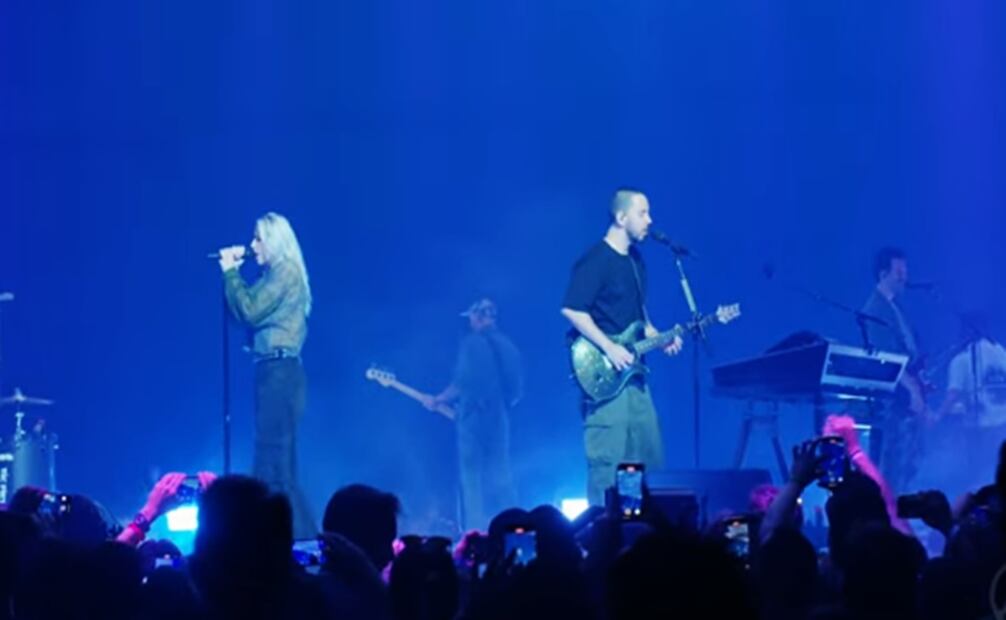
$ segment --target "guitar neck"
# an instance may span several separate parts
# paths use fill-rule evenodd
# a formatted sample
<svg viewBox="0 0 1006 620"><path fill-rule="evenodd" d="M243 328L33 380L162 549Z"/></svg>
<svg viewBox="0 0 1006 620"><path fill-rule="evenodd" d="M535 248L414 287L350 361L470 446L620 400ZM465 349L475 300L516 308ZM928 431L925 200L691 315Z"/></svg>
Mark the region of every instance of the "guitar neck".
<svg viewBox="0 0 1006 620"><path fill-rule="evenodd" d="M387 386L393 388L402 393L419 402L423 402L424 393L416 389L397 380L392 380L387 383ZM456 415L455 409L445 404L440 404L434 410L452 421Z"/></svg>
<svg viewBox="0 0 1006 620"><path fill-rule="evenodd" d="M418 390L397 380L393 380L388 383L388 386L393 388L406 395L420 402L422 402L423 393Z"/></svg>
<svg viewBox="0 0 1006 620"><path fill-rule="evenodd" d="M692 322L685 325L678 324L666 331L660 333L652 337L643 339L634 344L633 348L637 354L643 355L655 349L664 347L671 343L674 339L681 336L696 327L703 329L716 321L717 319L716 315L709 315L704 317L698 323Z"/></svg>

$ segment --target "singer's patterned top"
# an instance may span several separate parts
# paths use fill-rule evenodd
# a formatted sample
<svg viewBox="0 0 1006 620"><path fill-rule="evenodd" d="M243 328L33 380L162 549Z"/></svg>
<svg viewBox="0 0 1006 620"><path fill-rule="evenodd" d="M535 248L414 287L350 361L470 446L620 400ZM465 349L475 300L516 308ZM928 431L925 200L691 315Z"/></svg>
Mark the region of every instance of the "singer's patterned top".
<svg viewBox="0 0 1006 620"><path fill-rule="evenodd" d="M307 309L309 296L307 288L296 264L291 261L282 261L265 268L261 277L252 285L246 285L237 268L229 269L224 273L225 291L228 304L235 317L249 327L253 352L257 360L280 355L299 356L307 334Z"/></svg>

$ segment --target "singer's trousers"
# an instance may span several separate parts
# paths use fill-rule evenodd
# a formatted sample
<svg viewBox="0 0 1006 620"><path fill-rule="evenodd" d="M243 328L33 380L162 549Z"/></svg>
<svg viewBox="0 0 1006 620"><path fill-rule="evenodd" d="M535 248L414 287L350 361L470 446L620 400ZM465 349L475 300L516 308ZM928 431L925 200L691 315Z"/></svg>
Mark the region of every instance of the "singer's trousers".
<svg viewBox="0 0 1006 620"><path fill-rule="evenodd" d="M294 534L296 539L308 539L317 535L317 527L309 504L297 483L296 440L296 429L305 409L306 391L306 377L299 358L287 357L258 361L255 366L255 450L253 460L253 475L267 484L271 490L286 494L292 505Z"/></svg>

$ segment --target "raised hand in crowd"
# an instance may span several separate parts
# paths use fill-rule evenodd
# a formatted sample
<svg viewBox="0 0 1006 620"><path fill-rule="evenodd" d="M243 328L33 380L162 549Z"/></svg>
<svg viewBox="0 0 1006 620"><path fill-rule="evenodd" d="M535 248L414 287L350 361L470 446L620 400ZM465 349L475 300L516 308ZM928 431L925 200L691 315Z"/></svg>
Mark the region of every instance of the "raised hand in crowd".
<svg viewBox="0 0 1006 620"><path fill-rule="evenodd" d="M759 538L762 544L769 540L775 531L789 522L796 509L798 500L803 491L814 479L821 464L821 459L816 453L816 440L809 440L793 447L792 453L792 465L790 473L790 478L782 488L767 509L759 531Z"/></svg>
<svg viewBox="0 0 1006 620"><path fill-rule="evenodd" d="M138 512L131 523L118 535L117 540L126 544L135 546L144 539L152 523L165 513L178 506L183 498L183 494L179 492L188 477L185 473L171 472L161 477L151 490L145 504ZM194 477L198 480L199 492L205 491L216 478L215 474L204 471L199 473Z"/></svg>
<svg viewBox="0 0 1006 620"><path fill-rule="evenodd" d="M826 418L822 431L823 436L838 436L844 440L849 461L861 472L873 480L880 488L892 525L902 533L913 535L913 531L907 521L898 517L896 505L896 497L889 484L861 445L856 431L854 418L848 415L840 414L833 414Z"/></svg>

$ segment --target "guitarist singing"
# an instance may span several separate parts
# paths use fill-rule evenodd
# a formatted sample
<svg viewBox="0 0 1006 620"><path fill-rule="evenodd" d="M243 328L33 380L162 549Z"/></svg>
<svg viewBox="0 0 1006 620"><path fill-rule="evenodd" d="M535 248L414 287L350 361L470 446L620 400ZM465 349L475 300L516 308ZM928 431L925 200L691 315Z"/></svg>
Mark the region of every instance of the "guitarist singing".
<svg viewBox="0 0 1006 620"><path fill-rule="evenodd" d="M469 321L470 330L460 343L452 381L439 395L423 397L423 405L432 410L443 404L456 403L457 414L456 419L463 524L466 529L487 528L491 518L503 510L516 505L516 496L510 467L509 450L509 409L522 397L523 383L520 356L514 344L497 326L497 306L491 299L480 299L461 315Z"/></svg>
<svg viewBox="0 0 1006 620"><path fill-rule="evenodd" d="M895 400L883 422L883 439L880 462L885 477L896 492L906 492L918 469L922 422L921 418L929 413L924 398L923 385L913 368L917 368L920 357L917 336L898 301L908 286L908 265L905 253L896 247L884 247L874 256L873 269L876 285L862 308L863 312L884 320L888 325L866 323L869 345L875 349L909 355L909 368L904 374Z"/></svg>
<svg viewBox="0 0 1006 620"><path fill-rule="evenodd" d="M635 321L644 321L646 337L656 335L658 331L649 320L645 305L647 278L641 255L634 246L645 239L652 221L647 197L637 189L623 188L616 191L610 206L610 225L604 238L593 246L575 263L561 312L579 333L598 346L617 369L621 370L635 362L633 352L609 337L623 331ZM605 490L614 484L616 466L622 462L642 462L649 468L660 467L663 461L663 450L657 415L643 375L637 375L616 397L599 403L584 399L583 413L584 443L588 469L588 499L592 505L602 505ZM663 350L670 355L678 354L682 346L681 338L677 337Z"/></svg>

